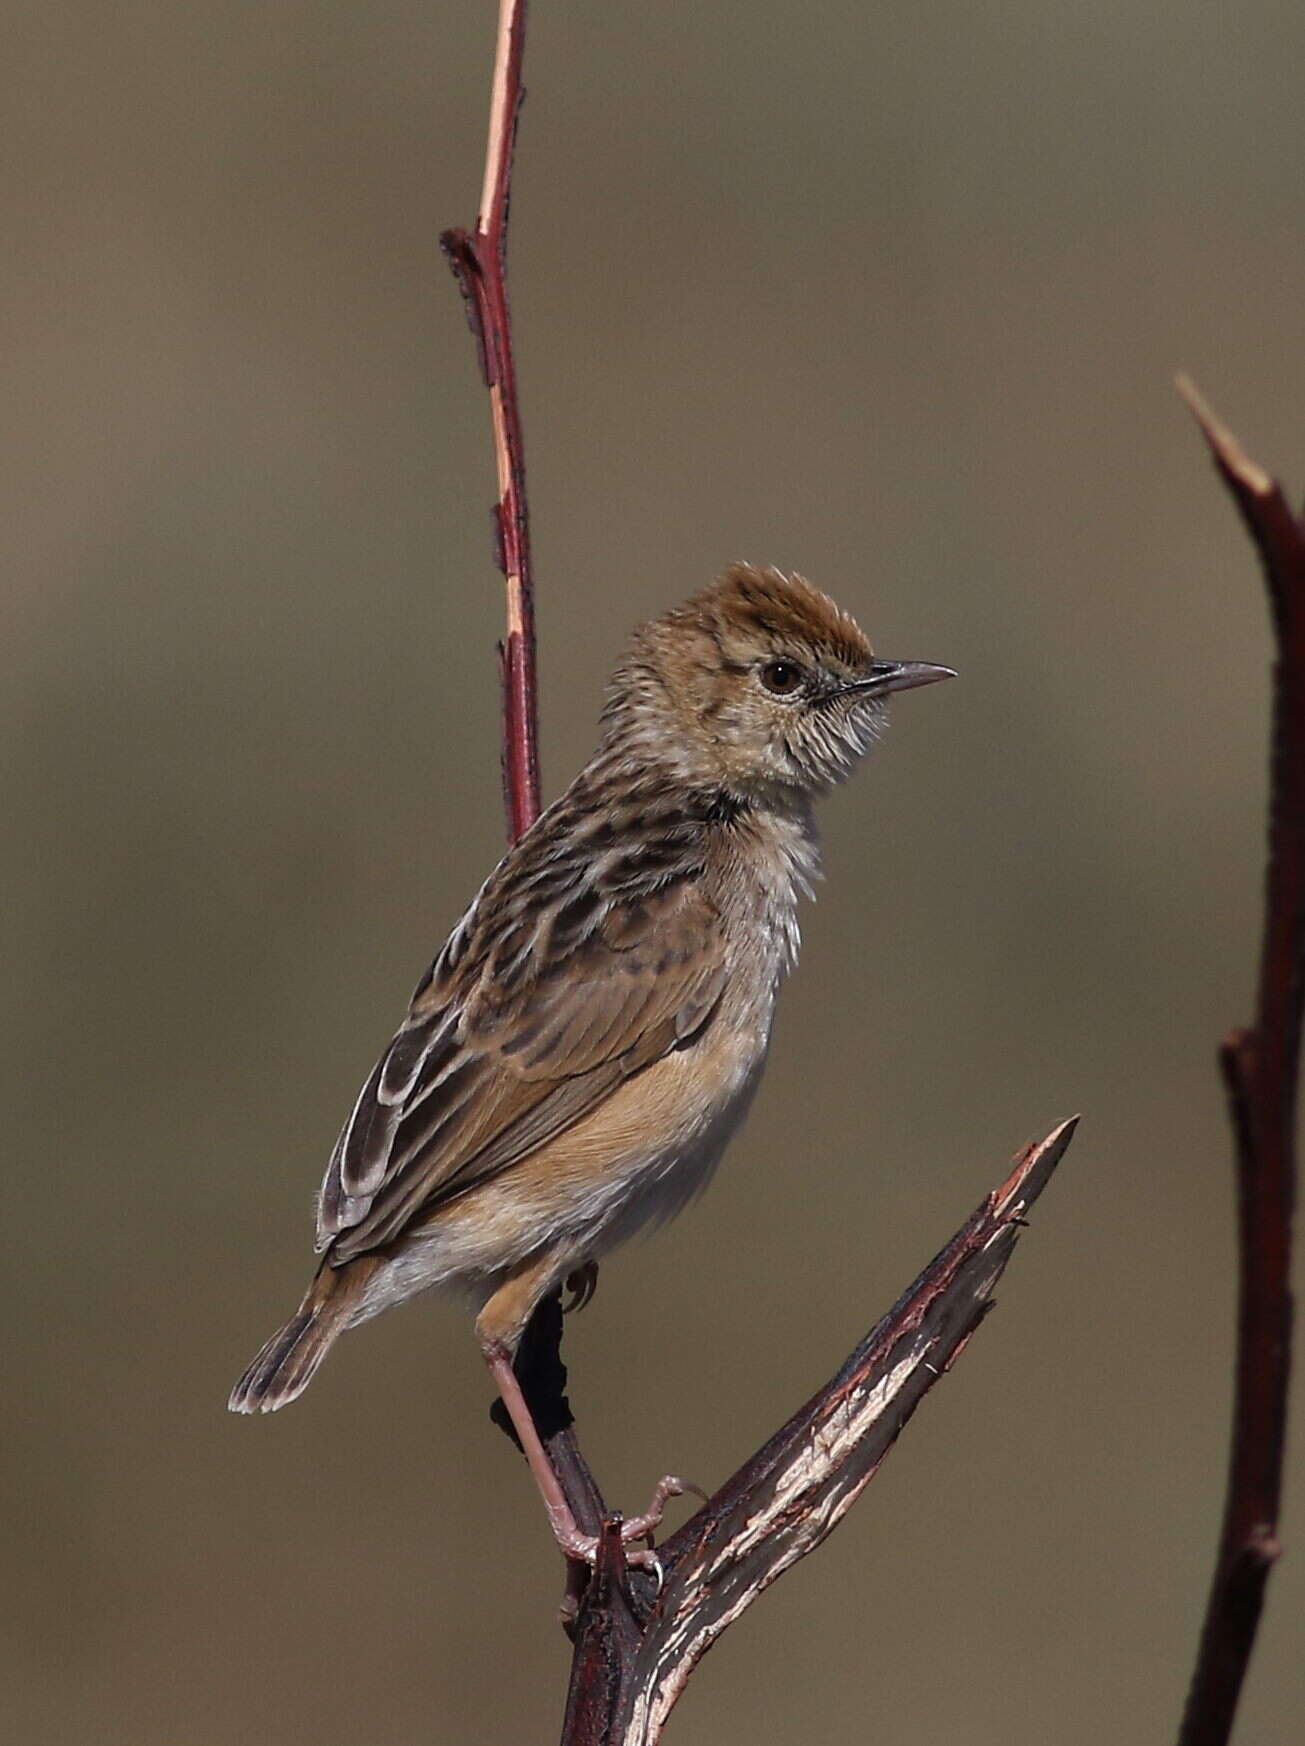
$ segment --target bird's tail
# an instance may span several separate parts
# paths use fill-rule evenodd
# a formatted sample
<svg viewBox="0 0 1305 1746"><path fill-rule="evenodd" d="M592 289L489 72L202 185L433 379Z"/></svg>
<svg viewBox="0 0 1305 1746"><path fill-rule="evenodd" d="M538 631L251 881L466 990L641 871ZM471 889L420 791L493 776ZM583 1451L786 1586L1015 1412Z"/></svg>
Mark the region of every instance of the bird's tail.
<svg viewBox="0 0 1305 1746"><path fill-rule="evenodd" d="M354 1317L367 1281L376 1265L372 1257L361 1257L337 1269L324 1262L295 1315L265 1344L236 1385L227 1403L230 1411L240 1413L273 1412L297 1398L308 1385L332 1345Z"/></svg>

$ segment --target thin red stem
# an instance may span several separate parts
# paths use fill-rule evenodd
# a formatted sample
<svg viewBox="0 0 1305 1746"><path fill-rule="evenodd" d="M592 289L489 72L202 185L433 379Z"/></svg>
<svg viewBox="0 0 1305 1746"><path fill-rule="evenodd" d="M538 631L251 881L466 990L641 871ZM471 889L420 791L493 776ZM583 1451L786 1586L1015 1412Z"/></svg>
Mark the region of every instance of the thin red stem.
<svg viewBox="0 0 1305 1746"><path fill-rule="evenodd" d="M505 580L506 632L499 648L502 701L501 767L508 839L513 842L529 828L540 812L536 643L523 438L507 288L507 239L518 117L524 94L522 71L525 42L526 0L500 0L483 187L475 230L451 229L441 235L441 245L460 286L488 392L499 490L495 508L496 558ZM597 1532L606 1508L572 1431L560 1353L561 1303L556 1295L537 1311L517 1361L517 1372L570 1510L586 1532Z"/></svg>
<svg viewBox="0 0 1305 1746"><path fill-rule="evenodd" d="M500 651L503 704L502 768L508 835L514 841L538 816L540 805L536 644L523 439L507 290L507 240L517 122L524 91L521 78L525 38L526 0L501 0L481 206L474 232L452 229L442 234L441 244L462 290L489 394L499 491L495 512L497 560L506 582L506 632Z"/></svg>
<svg viewBox="0 0 1305 1746"><path fill-rule="evenodd" d="M1292 512L1277 484L1249 459L1188 383L1180 383L1264 565L1276 640L1265 914L1255 1025L1226 1039L1220 1054L1235 1134L1239 1238L1239 1281L1234 1418L1225 1505L1218 1554L1178 1746L1226 1746L1260 1620L1269 1571L1280 1550L1278 1530L1291 1356L1291 1252L1296 1173L1296 1117L1305 980L1305 523Z"/></svg>

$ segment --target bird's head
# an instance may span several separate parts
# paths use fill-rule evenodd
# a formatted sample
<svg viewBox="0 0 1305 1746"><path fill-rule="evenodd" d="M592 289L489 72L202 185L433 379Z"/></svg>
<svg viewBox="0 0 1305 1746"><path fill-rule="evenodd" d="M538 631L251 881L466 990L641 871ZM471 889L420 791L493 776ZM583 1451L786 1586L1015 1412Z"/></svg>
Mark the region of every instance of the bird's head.
<svg viewBox="0 0 1305 1746"><path fill-rule="evenodd" d="M737 563L701 593L636 631L629 653L611 681L604 718L607 744L656 763L687 786L719 785L743 795L786 789L822 793L845 775L883 729L889 694L953 676L946 666L878 659L857 623L831 600L799 576Z"/></svg>

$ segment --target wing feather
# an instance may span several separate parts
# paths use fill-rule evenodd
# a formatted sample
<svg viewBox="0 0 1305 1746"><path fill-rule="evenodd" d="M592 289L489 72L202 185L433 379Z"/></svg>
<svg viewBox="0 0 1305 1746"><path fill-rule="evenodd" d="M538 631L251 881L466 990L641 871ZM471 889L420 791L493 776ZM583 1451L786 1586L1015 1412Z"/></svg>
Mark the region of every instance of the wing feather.
<svg viewBox="0 0 1305 1746"><path fill-rule="evenodd" d="M418 988L408 1018L374 1069L337 1144L322 1188L317 1245L338 1262L395 1240L412 1220L502 1172L585 1117L631 1076L700 1033L714 1016L725 982L724 944L719 916L704 889L704 831L687 829L682 811L648 823L642 857L627 848L618 856L596 857L584 836L586 815L561 803L509 853Z"/></svg>

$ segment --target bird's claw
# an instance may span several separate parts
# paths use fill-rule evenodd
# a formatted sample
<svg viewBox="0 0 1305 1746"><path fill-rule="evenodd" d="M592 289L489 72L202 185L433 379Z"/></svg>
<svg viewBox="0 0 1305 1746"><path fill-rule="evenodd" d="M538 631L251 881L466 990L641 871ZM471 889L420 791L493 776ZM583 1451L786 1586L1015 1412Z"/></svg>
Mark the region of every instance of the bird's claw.
<svg viewBox="0 0 1305 1746"><path fill-rule="evenodd" d="M623 1539L646 1539L651 1547L654 1532L660 1525L668 1503L672 1498L688 1494L695 1495L706 1504L709 1495L699 1486L677 1476L669 1475L661 1479L655 1489L648 1508L639 1516L628 1520L623 1527Z"/></svg>
<svg viewBox="0 0 1305 1746"><path fill-rule="evenodd" d="M569 1297L563 1302L563 1313L568 1314L583 1309L593 1297L597 1285L599 1270L597 1261L589 1260L572 1270L565 1278L564 1285Z"/></svg>
<svg viewBox="0 0 1305 1746"><path fill-rule="evenodd" d="M624 1519L618 1514L609 1519L605 1531L618 1531L624 1565L653 1575L656 1594L660 1595L665 1584L666 1568L654 1544L654 1534L663 1519L668 1502L675 1497L692 1494L708 1503L708 1495L700 1486L676 1476L668 1475L659 1480L646 1511L633 1518ZM598 1565L604 1536L584 1533L570 1516L559 1511L550 1513L556 1542L570 1563L571 1571L563 1614L564 1622L574 1620L579 1603L578 1566L593 1571Z"/></svg>
<svg viewBox="0 0 1305 1746"><path fill-rule="evenodd" d="M664 1581L664 1571L660 1557L652 1546L637 1546L633 1542L648 1537L647 1530L642 1527L643 1518L637 1518L634 1522L622 1524L621 1540L626 1566L651 1572L656 1576L659 1593ZM578 1533L557 1535L558 1543L568 1560L594 1569L598 1560L601 1536Z"/></svg>

